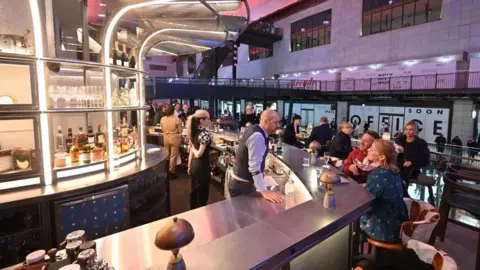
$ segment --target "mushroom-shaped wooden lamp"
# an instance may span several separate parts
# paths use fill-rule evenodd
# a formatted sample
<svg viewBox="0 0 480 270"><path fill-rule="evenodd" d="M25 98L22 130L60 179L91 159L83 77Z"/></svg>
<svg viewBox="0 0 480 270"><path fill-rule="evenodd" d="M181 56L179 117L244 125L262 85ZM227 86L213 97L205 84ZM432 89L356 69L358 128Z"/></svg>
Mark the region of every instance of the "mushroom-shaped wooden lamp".
<svg viewBox="0 0 480 270"><path fill-rule="evenodd" d="M173 252L172 256L170 258L167 268L169 270L174 270L186 269L186 266L182 256L179 252L180 248L181 248L187 245L193 240L195 236L193 228L191 224L187 220L175 217L173 219L169 220L165 226L161 230L157 232L155 239L155 246L162 250L168 250Z"/></svg>
<svg viewBox="0 0 480 270"><path fill-rule="evenodd" d="M335 208L335 201L333 189L333 185L337 184L341 182L339 175L333 171L329 168L325 168L318 178L319 182L326 184L326 191L324 199L324 207L327 208Z"/></svg>

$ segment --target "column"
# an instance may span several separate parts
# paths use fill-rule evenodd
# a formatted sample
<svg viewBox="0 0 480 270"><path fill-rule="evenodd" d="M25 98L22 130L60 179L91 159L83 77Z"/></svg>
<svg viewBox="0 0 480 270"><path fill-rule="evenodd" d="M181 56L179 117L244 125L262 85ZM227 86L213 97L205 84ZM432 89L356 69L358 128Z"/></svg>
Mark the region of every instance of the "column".
<svg viewBox="0 0 480 270"><path fill-rule="evenodd" d="M451 132L449 138L451 139L457 135L465 145L468 140L468 137L474 135L474 119L472 119L472 110L475 108L473 102L470 100L455 100L453 103L452 117L451 124Z"/></svg>
<svg viewBox="0 0 480 270"><path fill-rule="evenodd" d="M340 101L337 102L336 119L337 125L339 125L342 121L344 119L349 120L348 117L348 102Z"/></svg>

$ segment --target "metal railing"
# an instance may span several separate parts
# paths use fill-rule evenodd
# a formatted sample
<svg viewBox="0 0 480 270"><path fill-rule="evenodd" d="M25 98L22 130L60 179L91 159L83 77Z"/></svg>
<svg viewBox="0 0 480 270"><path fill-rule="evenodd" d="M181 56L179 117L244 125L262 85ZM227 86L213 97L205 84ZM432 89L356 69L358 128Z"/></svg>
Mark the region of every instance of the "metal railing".
<svg viewBox="0 0 480 270"><path fill-rule="evenodd" d="M400 91L429 90L474 89L480 88L480 72L471 72L466 71L454 73L442 74L414 75L398 77L389 77L358 79L339 80L335 81L309 80L260 79L240 79L218 78L209 79L195 78L175 78L155 77L147 79L149 84L160 83L185 84L194 84L220 86L246 87L261 88L292 89L308 90L326 92L360 92L387 91L391 92Z"/></svg>

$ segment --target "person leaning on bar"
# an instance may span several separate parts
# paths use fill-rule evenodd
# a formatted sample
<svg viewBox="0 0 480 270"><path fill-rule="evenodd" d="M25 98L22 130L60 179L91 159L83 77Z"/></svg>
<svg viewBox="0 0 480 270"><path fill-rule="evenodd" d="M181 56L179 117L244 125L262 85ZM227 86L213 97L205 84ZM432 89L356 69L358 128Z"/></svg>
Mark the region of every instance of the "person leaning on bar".
<svg viewBox="0 0 480 270"><path fill-rule="evenodd" d="M247 128L239 143L236 153L232 177L233 179L229 181L228 186L231 197L235 197L240 195L253 193L254 191L260 192L264 199L275 203L279 203L283 201L282 195L278 192L268 191L264 181L265 160L268 154L269 134L273 134L279 127L279 117L276 111L268 109L261 114L259 125L254 125Z"/></svg>

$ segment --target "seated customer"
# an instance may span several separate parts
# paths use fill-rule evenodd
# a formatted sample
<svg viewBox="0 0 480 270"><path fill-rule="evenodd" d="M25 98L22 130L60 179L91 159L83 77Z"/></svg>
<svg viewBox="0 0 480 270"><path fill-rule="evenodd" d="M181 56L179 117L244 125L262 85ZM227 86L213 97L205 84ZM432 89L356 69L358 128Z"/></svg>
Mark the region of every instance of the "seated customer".
<svg viewBox="0 0 480 270"><path fill-rule="evenodd" d="M344 160L348 157L349 153L353 150L351 146L351 140L350 136L352 132L352 124L346 121L341 123L339 127L340 129L339 131L333 140L330 146L330 156L335 157L339 159Z"/></svg>
<svg viewBox="0 0 480 270"><path fill-rule="evenodd" d="M344 163L344 173L348 175L352 178L359 183L365 183L368 175L374 168L370 163L370 161L366 158L368 149L371 147L375 139L381 139L378 133L374 131L368 131L363 134L360 140L360 146L352 151L348 156Z"/></svg>
<svg viewBox="0 0 480 270"><path fill-rule="evenodd" d="M366 186L366 190L375 196L372 206L372 211L361 217L360 226L363 232L373 239L378 241L390 243L400 243L400 229L403 222L408 220L408 212L405 204L403 200L403 183L398 173L398 169L395 164L397 155L393 142L377 138L368 152L367 158L373 162L377 167L375 170L368 175Z"/></svg>
<svg viewBox="0 0 480 270"><path fill-rule="evenodd" d="M286 127L284 134L284 143L302 148L303 146L297 142L297 139L301 138L300 129L301 120L301 116L297 115L296 115L294 116L293 117L293 122Z"/></svg>

